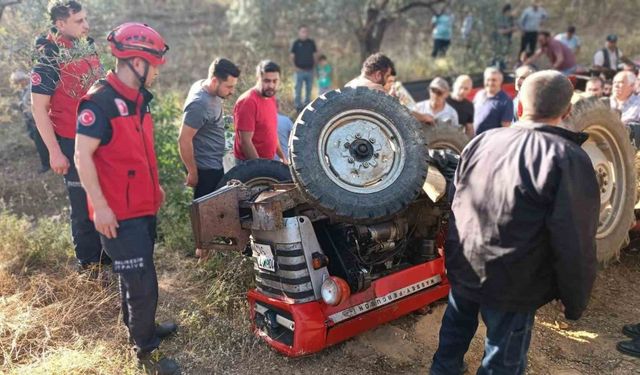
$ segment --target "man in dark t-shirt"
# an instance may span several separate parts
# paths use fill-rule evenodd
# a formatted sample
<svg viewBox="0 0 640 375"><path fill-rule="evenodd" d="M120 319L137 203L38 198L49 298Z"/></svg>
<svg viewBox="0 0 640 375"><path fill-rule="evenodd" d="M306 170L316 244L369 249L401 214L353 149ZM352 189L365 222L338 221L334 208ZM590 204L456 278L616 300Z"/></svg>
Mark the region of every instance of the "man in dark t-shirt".
<svg viewBox="0 0 640 375"><path fill-rule="evenodd" d="M476 136L483 132L491 129L510 126L513 119L513 104L512 100L501 88L503 77L501 71L493 67L485 69L484 76L484 84L485 88L477 93L474 98L474 132Z"/></svg>
<svg viewBox="0 0 640 375"><path fill-rule="evenodd" d="M313 82L313 70L316 60L316 54L317 50L314 40L309 38L309 31L308 27L303 25L299 27L298 34L298 38L292 44L290 52L290 57L296 71L294 76L295 86L295 105L298 112L301 111L304 106L310 102ZM301 94L303 82L305 86L305 99L303 103Z"/></svg>
<svg viewBox="0 0 640 375"><path fill-rule="evenodd" d="M474 108L473 103L466 98L472 88L473 83L471 79L468 75L459 75L456 79L453 85L453 90L450 97L446 100L448 104L452 106L457 113L459 125L464 127L465 133L471 137L473 133Z"/></svg>

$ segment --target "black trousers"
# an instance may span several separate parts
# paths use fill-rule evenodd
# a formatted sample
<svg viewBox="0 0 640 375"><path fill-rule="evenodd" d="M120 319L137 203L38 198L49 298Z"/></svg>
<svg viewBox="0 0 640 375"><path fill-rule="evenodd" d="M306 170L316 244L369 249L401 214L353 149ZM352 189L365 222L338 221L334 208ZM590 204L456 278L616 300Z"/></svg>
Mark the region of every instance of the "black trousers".
<svg viewBox="0 0 640 375"><path fill-rule="evenodd" d="M107 253L113 261L113 272L119 275L119 285L123 320L129 331L130 338L133 340L137 354L141 357L157 348L160 342L155 330L155 319L158 297L158 282L153 257L156 234L156 216L147 216L138 218L118 221L117 238L109 239L100 234L102 243Z"/></svg>
<svg viewBox="0 0 640 375"><path fill-rule="evenodd" d="M528 56L532 55L536 50L537 41L538 33L537 31L528 31L523 33L521 41L520 55L523 51L527 51Z"/></svg>
<svg viewBox="0 0 640 375"><path fill-rule="evenodd" d="M223 169L198 169L198 183L194 190L194 199L201 197L215 191L218 184L222 178L224 174Z"/></svg>
<svg viewBox="0 0 640 375"><path fill-rule="evenodd" d="M434 39L434 42L431 56L433 57L431 58L435 58L438 56L445 56L448 48L450 44L450 40L440 39Z"/></svg>
<svg viewBox="0 0 640 375"><path fill-rule="evenodd" d="M81 185L74 160L74 154L75 140L61 137L58 137L58 142L63 153L69 161L70 166L67 173L64 177L71 209L70 215L71 221L72 236L76 257L81 266L87 266L94 263L110 264L111 260L103 253L99 235L93 223L90 219L88 213L86 193Z"/></svg>

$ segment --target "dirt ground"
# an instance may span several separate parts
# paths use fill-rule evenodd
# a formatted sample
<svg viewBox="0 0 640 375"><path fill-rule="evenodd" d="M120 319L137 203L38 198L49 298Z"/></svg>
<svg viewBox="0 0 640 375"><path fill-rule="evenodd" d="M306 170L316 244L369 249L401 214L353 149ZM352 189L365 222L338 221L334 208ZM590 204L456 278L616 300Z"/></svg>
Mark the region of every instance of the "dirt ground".
<svg viewBox="0 0 640 375"><path fill-rule="evenodd" d="M427 374L437 343L437 335L445 305L441 303L432 307L431 314L407 316L312 356L294 359L281 356L251 334L242 290L228 297L235 301L229 309L217 310L202 304L206 298L224 285L215 279L200 279L193 276L203 272L194 259L158 249L157 256L160 290L159 318L173 318L182 326L179 335L162 345L163 351L181 362L184 374L314 374ZM625 338L620 332L623 323L640 322L640 252L623 252L620 261L599 272L589 309L580 321L567 323L560 319L558 311L551 305L541 309L537 317L529 358L528 374L544 375L613 374L617 375L640 374L640 360L618 354L614 343ZM14 211L35 215L41 214L54 215L64 201L62 184L56 175L38 175L35 152L23 133L0 126L0 175L0 195ZM466 357L473 374L482 356L483 332L481 326ZM111 323L116 333L112 339L126 345L126 337L119 319ZM112 307L116 312L119 307L115 303Z"/></svg>

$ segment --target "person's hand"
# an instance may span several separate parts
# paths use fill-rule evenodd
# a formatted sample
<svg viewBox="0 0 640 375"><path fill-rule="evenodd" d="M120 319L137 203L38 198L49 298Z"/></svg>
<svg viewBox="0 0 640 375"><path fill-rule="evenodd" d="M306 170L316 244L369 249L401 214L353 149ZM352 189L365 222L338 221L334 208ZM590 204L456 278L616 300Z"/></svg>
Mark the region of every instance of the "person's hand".
<svg viewBox="0 0 640 375"><path fill-rule="evenodd" d="M207 261L209 257L209 250L207 249L196 249L195 255L199 258L197 265L203 263Z"/></svg>
<svg viewBox="0 0 640 375"><path fill-rule="evenodd" d="M54 173L61 175L66 175L70 166L69 159L68 161L67 157L59 150L50 154L50 166Z"/></svg>
<svg viewBox="0 0 640 375"><path fill-rule="evenodd" d="M428 125L435 125L435 121L434 117L427 114L422 114L419 120L424 123Z"/></svg>
<svg viewBox="0 0 640 375"><path fill-rule="evenodd" d="M198 176L197 172L193 173L194 172L188 172L186 177L185 184L185 185L190 187L195 188L198 183Z"/></svg>
<svg viewBox="0 0 640 375"><path fill-rule="evenodd" d="M102 234L109 239L117 238L117 229L119 226L115 215L108 205L103 206L105 207L95 208L93 217L95 226L97 231Z"/></svg>
<svg viewBox="0 0 640 375"><path fill-rule="evenodd" d="M284 158L286 159L281 159L281 161L283 164L288 166L289 164L289 163L288 159Z"/></svg>
<svg viewBox="0 0 640 375"><path fill-rule="evenodd" d="M165 202L166 194L162 186L159 186L160 194L160 203L161 205Z"/></svg>

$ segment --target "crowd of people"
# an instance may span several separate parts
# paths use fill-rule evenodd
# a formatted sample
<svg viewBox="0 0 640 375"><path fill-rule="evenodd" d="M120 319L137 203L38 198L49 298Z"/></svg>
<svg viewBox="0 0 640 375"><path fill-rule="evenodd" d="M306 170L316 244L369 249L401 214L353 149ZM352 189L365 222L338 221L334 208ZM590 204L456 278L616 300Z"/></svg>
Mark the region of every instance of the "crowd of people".
<svg viewBox="0 0 640 375"><path fill-rule="evenodd" d="M629 69L620 70L623 61L615 35L607 35L605 47L593 56L597 73L616 71L609 91L606 80L597 75L590 78L583 93L576 93L566 75L575 71L580 42L573 26L555 37L540 28L548 16L536 2L524 11L516 24L509 4L502 11L495 39L499 50L510 43L514 30L523 30L521 49L524 63L515 70L515 98L503 91L504 74L499 65L486 68L483 87L469 100L474 85L471 76L459 75L452 84L438 76L427 84L428 100L409 104L409 111L425 126L458 126L473 139L463 154L454 184L456 190L447 250L447 266L452 288L440 335L440 342L431 374L458 374L463 367L462 358L477 327L479 311L488 329L487 351L481 367L503 373L523 374L535 310L554 299L561 299L568 319L578 319L585 308L595 275L595 232L599 202L597 183L589 159L579 146L584 140L583 136L558 127L577 99L601 100L620 113L623 124L640 123L640 101L636 73ZM104 74L90 37L86 12L77 1L57 1L50 7L52 29L35 41L41 56L30 75L17 72L11 79L21 90L21 113L38 150L43 172L50 169L64 177L70 205L73 244L80 269L90 274L107 265L119 276L123 318L140 361L162 373L177 373L177 362L152 355L162 340L178 330L175 322L155 323L158 288L153 256L157 212L164 200L154 148L153 121L149 105L154 96L149 91L165 62L169 47L159 32L142 23L125 23L113 29L106 40L116 61L115 69ZM225 139L224 102L233 95L242 74L237 64L220 56L212 61L206 76L192 84L186 96L177 146L186 172L185 185L193 188L194 200L213 192L224 174ZM232 151L235 166L256 159L276 159L288 164L287 142L294 123L279 111L277 96L283 68L272 60L261 60L255 69L255 84L237 98L233 111L235 134ZM312 100L312 88L317 81L320 96L335 87L333 69L325 55L320 55L307 26L301 26L289 52L295 75L295 105L298 112ZM345 87L368 87L397 97L396 66L386 54L375 53L363 62L360 75L347 83ZM433 17L435 57L446 54L451 38L453 17L444 12ZM640 357L640 325L628 325L623 332L636 340L619 344L619 350ZM74 48L76 39L88 39L89 51L69 62L59 63L56 59ZM546 54L554 69L536 72L535 61ZM505 261L496 267L492 259L523 258L522 262ZM540 174L544 169L546 176L537 180L522 177L528 173ZM556 257L568 264L560 277ZM513 185L521 184L522 195L514 194ZM542 158L543 152L554 152L555 158ZM567 276L566 269L575 269L575 277ZM206 257L206 251L197 248L197 256ZM522 159L503 157L508 154L521 155ZM469 30L474 19L468 18L465 27ZM570 191L571 181L582 181ZM500 205L490 199L498 193ZM550 225L545 216L553 211ZM513 164L524 159L525 167Z"/></svg>

